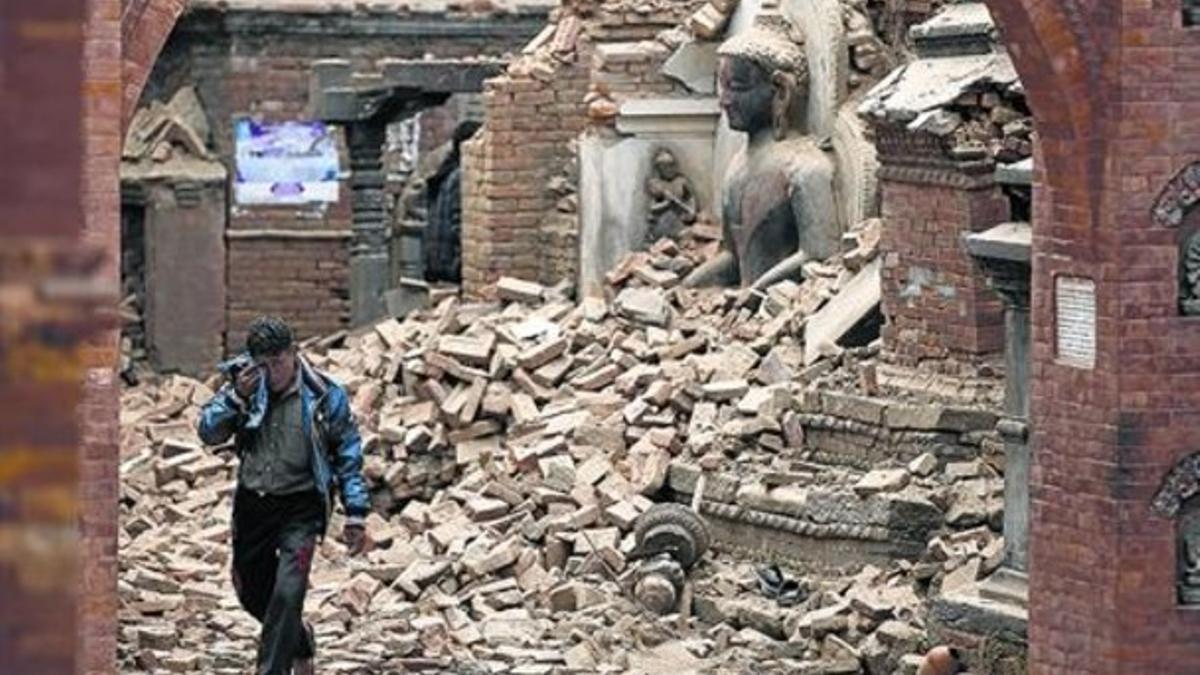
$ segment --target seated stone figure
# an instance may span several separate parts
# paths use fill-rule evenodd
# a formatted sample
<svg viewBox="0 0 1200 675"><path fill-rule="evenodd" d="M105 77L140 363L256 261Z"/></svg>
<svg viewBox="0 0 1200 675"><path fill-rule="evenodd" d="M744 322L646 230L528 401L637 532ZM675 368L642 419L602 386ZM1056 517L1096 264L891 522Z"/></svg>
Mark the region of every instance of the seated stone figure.
<svg viewBox="0 0 1200 675"><path fill-rule="evenodd" d="M721 190L723 225L722 249L718 255L695 270L684 282L687 286L722 285L748 287L761 290L781 280L798 277L805 262L827 258L836 253L842 229L835 202L833 153L826 151L825 141L808 135L805 122L809 75L805 49L774 26L759 26L734 37L719 48L720 101L731 128L748 134L748 146L731 163Z"/></svg>
<svg viewBox="0 0 1200 675"><path fill-rule="evenodd" d="M652 245L662 238L677 238L684 226L695 222L698 212L694 188L690 180L680 172L677 160L671 151L663 149L654 156L654 175L647 180L646 188L650 198L648 220L650 225L646 238L646 246Z"/></svg>

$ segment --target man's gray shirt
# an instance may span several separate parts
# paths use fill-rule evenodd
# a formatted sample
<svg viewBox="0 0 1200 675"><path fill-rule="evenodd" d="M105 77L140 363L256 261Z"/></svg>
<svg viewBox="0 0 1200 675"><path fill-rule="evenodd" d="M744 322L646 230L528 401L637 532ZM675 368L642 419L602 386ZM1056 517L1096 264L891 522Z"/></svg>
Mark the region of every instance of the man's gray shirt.
<svg viewBox="0 0 1200 675"><path fill-rule="evenodd" d="M302 399L297 378L296 384L280 395L271 397L265 418L253 447L242 455L239 473L239 482L242 488L262 494L282 495L316 489L311 463L311 456L305 436L302 417Z"/></svg>

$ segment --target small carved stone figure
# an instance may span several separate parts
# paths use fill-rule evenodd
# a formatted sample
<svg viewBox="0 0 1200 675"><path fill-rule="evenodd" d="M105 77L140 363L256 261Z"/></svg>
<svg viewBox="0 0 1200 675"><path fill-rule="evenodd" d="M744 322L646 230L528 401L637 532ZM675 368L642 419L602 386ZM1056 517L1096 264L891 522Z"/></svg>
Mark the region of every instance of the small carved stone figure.
<svg viewBox="0 0 1200 675"><path fill-rule="evenodd" d="M646 181L646 189L650 197L648 219L650 224L646 238L646 244L650 245L662 238L677 238L685 225L693 223L697 217L697 206L694 188L690 180L680 172L676 158L669 150L661 150L653 157L654 175Z"/></svg>
<svg viewBox="0 0 1200 675"><path fill-rule="evenodd" d="M748 146L732 162L721 189L723 229L722 251L687 277L686 286L735 285L762 290L779 281L798 277L805 262L824 259L836 253L842 229L833 186L835 170L828 144L808 134L804 111L807 106L809 72L805 50L778 27L772 25L755 27L725 42L719 49L720 102L731 128L748 134Z"/></svg>
<svg viewBox="0 0 1200 675"><path fill-rule="evenodd" d="M1181 577L1180 590L1181 602L1185 604L1200 604L1200 537L1193 536L1183 541L1185 552L1185 562Z"/></svg>
<svg viewBox="0 0 1200 675"><path fill-rule="evenodd" d="M1184 315L1200 315L1200 230L1187 239L1182 252L1182 269L1181 310Z"/></svg>
<svg viewBox="0 0 1200 675"><path fill-rule="evenodd" d="M426 200L426 184L424 179L413 176L404 186L397 201L397 216L400 221L410 220L423 221L428 217L428 212Z"/></svg>
<svg viewBox="0 0 1200 675"><path fill-rule="evenodd" d="M1181 604L1190 605L1200 604L1200 505L1194 499L1185 505L1178 522L1178 545L1180 552L1178 579L1179 600Z"/></svg>

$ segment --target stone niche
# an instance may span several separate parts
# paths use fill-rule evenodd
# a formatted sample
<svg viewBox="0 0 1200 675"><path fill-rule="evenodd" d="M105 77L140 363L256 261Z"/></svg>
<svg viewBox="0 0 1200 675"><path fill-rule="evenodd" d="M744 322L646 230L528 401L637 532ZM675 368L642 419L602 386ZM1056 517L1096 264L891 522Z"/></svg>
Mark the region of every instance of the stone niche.
<svg viewBox="0 0 1200 675"><path fill-rule="evenodd" d="M1175 519L1175 559L1177 598L1180 605L1192 607L1200 606L1200 453L1194 453L1179 461L1168 474L1150 506L1158 516Z"/></svg>
<svg viewBox="0 0 1200 675"><path fill-rule="evenodd" d="M1155 223L1161 227L1175 230L1175 243L1178 253L1177 277L1178 281L1179 313L1185 316L1200 316L1200 218L1195 207L1200 201L1200 162L1193 162L1177 173L1160 192L1152 211Z"/></svg>
<svg viewBox="0 0 1200 675"><path fill-rule="evenodd" d="M1184 503L1177 517L1176 532L1177 568L1177 578L1178 600L1181 605L1200 606L1200 497L1193 496Z"/></svg>
<svg viewBox="0 0 1200 675"><path fill-rule="evenodd" d="M1177 235L1178 254L1179 304L1179 312L1184 316L1200 316L1200 227L1195 223L1189 223L1186 227L1181 227Z"/></svg>
<svg viewBox="0 0 1200 675"><path fill-rule="evenodd" d="M1189 27L1200 25L1200 0L1183 0L1182 4L1183 20L1183 25Z"/></svg>
<svg viewBox="0 0 1200 675"><path fill-rule="evenodd" d="M185 86L166 103L154 102L134 115L124 146L120 174L124 209L134 209L142 213L142 251L138 252L144 263L143 317L146 347L154 370L195 375L206 372L223 354L226 301L226 169L210 148L210 123L195 91Z"/></svg>
<svg viewBox="0 0 1200 675"><path fill-rule="evenodd" d="M641 99L628 101L622 107L616 123L619 135L587 135L580 142L580 194L581 220L579 289L583 297L603 294L605 274L630 252L644 248L650 225L650 196L646 184L655 174L654 159L663 149L673 154L681 174L687 178L694 190L696 208L702 214L712 212L715 186L713 175L715 135L719 112L716 98L697 99Z"/></svg>

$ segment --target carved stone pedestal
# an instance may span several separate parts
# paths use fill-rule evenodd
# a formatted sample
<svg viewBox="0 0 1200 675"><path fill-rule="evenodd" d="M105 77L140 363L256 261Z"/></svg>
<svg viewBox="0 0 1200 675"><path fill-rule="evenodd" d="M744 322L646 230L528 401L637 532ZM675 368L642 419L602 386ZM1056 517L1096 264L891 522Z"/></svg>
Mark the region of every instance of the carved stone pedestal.
<svg viewBox="0 0 1200 675"><path fill-rule="evenodd" d="M1006 565L999 569L979 584L979 596L986 600L1003 603L1026 610L1028 606L1028 580L1026 574Z"/></svg>

